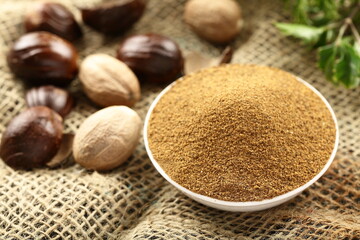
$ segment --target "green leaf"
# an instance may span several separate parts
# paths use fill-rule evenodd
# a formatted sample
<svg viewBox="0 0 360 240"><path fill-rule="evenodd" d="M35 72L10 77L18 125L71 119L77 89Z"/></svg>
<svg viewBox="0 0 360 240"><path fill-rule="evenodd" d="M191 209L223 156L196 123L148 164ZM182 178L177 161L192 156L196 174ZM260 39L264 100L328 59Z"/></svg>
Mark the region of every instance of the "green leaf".
<svg viewBox="0 0 360 240"><path fill-rule="evenodd" d="M301 23L304 24L310 24L311 22L311 20L308 15L309 7L309 0L296 0L294 6L293 15L295 22Z"/></svg>
<svg viewBox="0 0 360 240"><path fill-rule="evenodd" d="M359 85L360 81L360 57L357 51L354 47L347 43L343 43L340 48L340 55L336 62L334 66L335 70L334 77L337 81L337 82L341 82L345 86L348 88L353 88Z"/></svg>
<svg viewBox="0 0 360 240"><path fill-rule="evenodd" d="M335 83L337 82L333 79L333 77L334 67L336 54L337 52L337 48L332 44L331 44L319 48L318 54L319 58L318 64L321 70L322 69L323 70L327 78L328 79Z"/></svg>
<svg viewBox="0 0 360 240"><path fill-rule="evenodd" d="M319 48L318 54L319 58L318 65L324 72L328 80L329 80L336 84L341 84L348 88L354 88L360 84L360 46L357 44L351 45L349 38L345 38L338 44L330 44Z"/></svg>
<svg viewBox="0 0 360 240"><path fill-rule="evenodd" d="M354 49L359 56L360 54L360 45L356 40L354 44Z"/></svg>
<svg viewBox="0 0 360 240"><path fill-rule="evenodd" d="M314 48L318 48L325 45L329 43L333 40L334 36L334 31L331 29L327 29L329 30L324 31L320 36L318 40L313 46Z"/></svg>
<svg viewBox="0 0 360 240"><path fill-rule="evenodd" d="M293 37L302 40L302 42L312 47L318 49L318 66L324 73L327 79L337 85L341 84L348 88L353 88L360 85L360 42L358 42L360 19L359 0L284 0L291 11L294 23L277 23L276 26L284 35Z"/></svg>
<svg viewBox="0 0 360 240"><path fill-rule="evenodd" d="M301 24L283 23L276 23L275 25L283 34L287 36L291 36L302 40L305 44L313 44L317 42L322 34L327 30L325 28L317 27L310 26Z"/></svg>
<svg viewBox="0 0 360 240"><path fill-rule="evenodd" d="M337 1L331 0L320 0L319 2L319 6L321 10L322 9L324 13L324 18L333 20L337 20L339 17L338 9L340 5Z"/></svg>

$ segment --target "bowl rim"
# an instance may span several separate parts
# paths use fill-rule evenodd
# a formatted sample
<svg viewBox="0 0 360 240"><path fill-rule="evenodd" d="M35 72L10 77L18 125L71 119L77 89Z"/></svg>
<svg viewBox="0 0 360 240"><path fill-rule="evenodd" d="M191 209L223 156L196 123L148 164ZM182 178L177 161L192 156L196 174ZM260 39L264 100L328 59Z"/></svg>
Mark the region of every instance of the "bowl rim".
<svg viewBox="0 0 360 240"><path fill-rule="evenodd" d="M148 128L150 117L153 111L157 104L164 94L170 90L173 86L184 79L184 77L182 77L173 82L161 91L152 103L147 113L145 118L143 132L144 144L149 158L156 169L168 182L186 194L186 195L194 197L203 201L219 205L231 207L253 207L266 205L273 204L273 203L286 201L286 200L296 196L318 180L329 168L335 157L338 148L339 142L339 131L337 119L335 114L331 106L325 98L317 89L307 82L301 78L289 73L293 76L316 94L323 101L330 112L335 125L336 131L334 145L332 152L329 159L320 172L311 179L311 180L297 188L285 193L270 199L266 199L259 201L249 201L243 202L227 201L214 198L199 194L192 191L182 186L170 178L155 159L152 154L149 144L148 137Z"/></svg>

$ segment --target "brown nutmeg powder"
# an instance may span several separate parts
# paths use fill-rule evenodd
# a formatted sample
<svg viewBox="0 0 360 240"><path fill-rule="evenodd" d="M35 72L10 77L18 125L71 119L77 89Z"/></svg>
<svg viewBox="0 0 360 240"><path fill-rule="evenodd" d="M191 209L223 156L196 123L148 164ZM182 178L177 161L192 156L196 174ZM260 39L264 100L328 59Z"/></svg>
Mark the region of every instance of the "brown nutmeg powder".
<svg viewBox="0 0 360 240"><path fill-rule="evenodd" d="M328 160L334 147L336 132L335 125L329 110L319 97L290 74L275 68L251 65L223 65L223 66L211 68L186 76L175 84L160 100L151 114L148 131L149 146L154 157L167 174L177 183L194 192L218 199L230 201L259 201L272 198L285 193L303 185L319 173Z"/></svg>

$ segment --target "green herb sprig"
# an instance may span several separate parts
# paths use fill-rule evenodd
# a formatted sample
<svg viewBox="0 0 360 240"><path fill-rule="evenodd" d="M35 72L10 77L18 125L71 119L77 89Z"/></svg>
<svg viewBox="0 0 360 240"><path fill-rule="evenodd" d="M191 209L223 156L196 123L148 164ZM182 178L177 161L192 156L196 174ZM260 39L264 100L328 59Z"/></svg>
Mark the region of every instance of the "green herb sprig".
<svg viewBox="0 0 360 240"><path fill-rule="evenodd" d="M292 9L293 23L275 23L276 27L285 35L300 39L305 44L318 51L318 65L323 71L327 79L337 85L341 84L348 88L354 88L360 85L360 36L358 28L360 27L360 0L285 0L287 8Z"/></svg>

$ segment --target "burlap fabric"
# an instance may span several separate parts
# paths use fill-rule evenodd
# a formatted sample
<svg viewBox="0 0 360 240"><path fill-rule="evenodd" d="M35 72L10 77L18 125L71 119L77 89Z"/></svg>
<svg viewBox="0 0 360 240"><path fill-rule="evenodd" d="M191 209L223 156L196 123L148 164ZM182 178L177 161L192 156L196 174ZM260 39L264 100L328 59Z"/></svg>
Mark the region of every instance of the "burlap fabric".
<svg viewBox="0 0 360 240"><path fill-rule="evenodd" d="M295 199L278 207L266 211L247 213L232 213L215 210L197 203L186 197L169 184L159 175L150 162L145 151L142 139L133 155L126 164L117 169L107 173L88 172L78 165L54 170L15 171L0 162L0 239L205 239L357 239L360 235L360 170L360 87L356 90L346 90L328 83L316 66L315 53L284 37L273 26L273 22L288 20L280 1L241 1L245 20L245 27L233 46L237 49L233 62L264 64L278 67L298 75L315 86L327 98L334 109L338 118L341 134L339 150L335 160L330 169L321 179ZM23 32L22 20L24 11L32 1L0 0L0 112L0 132L4 130L9 121L25 107L24 98L24 86L21 81L13 76L6 65L4 54L8 48ZM126 35L134 33L156 32L170 37L179 43L183 51L198 51L210 56L218 54L221 49L201 40L190 31L182 20L184 0L150 0L145 15ZM84 39L76 44L82 58L89 54L101 52L115 55L115 48L122 37L114 38L107 38L83 25L85 34ZM70 88L77 101L76 108L65 121L67 132L75 132L83 120L97 109L83 94L77 79ZM164 86L152 86L142 85L142 100L133 108L144 118L151 102L157 94ZM64 0L63 3L79 16L78 7L95 4L100 0Z"/></svg>

